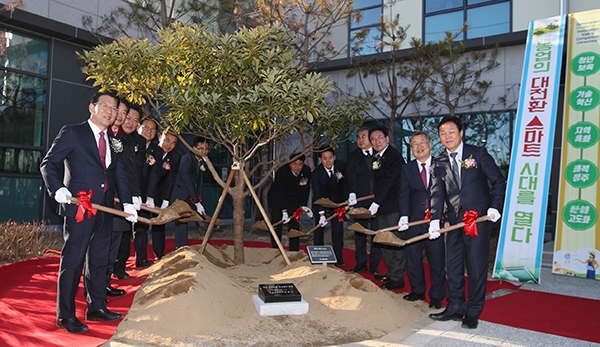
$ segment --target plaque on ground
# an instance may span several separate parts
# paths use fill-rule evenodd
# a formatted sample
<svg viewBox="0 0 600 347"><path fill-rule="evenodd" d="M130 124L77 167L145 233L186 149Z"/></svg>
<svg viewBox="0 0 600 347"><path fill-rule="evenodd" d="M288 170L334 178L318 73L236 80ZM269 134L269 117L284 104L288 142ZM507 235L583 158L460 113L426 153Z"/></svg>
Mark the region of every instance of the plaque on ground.
<svg viewBox="0 0 600 347"><path fill-rule="evenodd" d="M312 264L318 264L337 263L337 259L333 250L332 246L328 245L326 246L307 246L308 255Z"/></svg>
<svg viewBox="0 0 600 347"><path fill-rule="evenodd" d="M259 284L258 294L261 300L266 303L271 303L292 302L301 301L301 295L293 283L278 283L274 284Z"/></svg>

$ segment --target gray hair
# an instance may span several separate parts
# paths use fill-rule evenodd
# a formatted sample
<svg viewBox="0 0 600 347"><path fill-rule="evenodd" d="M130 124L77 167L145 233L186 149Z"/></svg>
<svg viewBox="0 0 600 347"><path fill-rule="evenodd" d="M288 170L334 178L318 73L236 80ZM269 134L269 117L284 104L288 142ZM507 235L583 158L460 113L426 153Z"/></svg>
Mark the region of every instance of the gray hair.
<svg viewBox="0 0 600 347"><path fill-rule="evenodd" d="M412 139L417 136L422 135L424 135L426 138L428 142L432 142L431 141L430 137L428 133L423 131L417 131L413 133L410 138L409 143L412 143Z"/></svg>

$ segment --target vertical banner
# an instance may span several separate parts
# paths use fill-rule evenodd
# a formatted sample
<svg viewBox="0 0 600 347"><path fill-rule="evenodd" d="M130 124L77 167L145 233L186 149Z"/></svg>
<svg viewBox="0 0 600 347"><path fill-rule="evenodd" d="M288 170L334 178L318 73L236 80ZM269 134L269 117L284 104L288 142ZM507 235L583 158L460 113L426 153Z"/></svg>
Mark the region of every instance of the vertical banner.
<svg viewBox="0 0 600 347"><path fill-rule="evenodd" d="M565 15L530 22L527 41L519 102L515 123L515 131L501 230L493 273L494 278L525 282L539 283L548 197L553 144L564 37Z"/></svg>
<svg viewBox="0 0 600 347"><path fill-rule="evenodd" d="M600 114L599 108L600 98L600 10L569 14L569 34L565 94L565 113L563 129L563 143L561 157L561 175L559 189L557 223L552 273L595 279L600 279L600 272L597 258L600 256L600 231L597 206L600 206L600 193L598 185L599 170L598 165L599 160Z"/></svg>

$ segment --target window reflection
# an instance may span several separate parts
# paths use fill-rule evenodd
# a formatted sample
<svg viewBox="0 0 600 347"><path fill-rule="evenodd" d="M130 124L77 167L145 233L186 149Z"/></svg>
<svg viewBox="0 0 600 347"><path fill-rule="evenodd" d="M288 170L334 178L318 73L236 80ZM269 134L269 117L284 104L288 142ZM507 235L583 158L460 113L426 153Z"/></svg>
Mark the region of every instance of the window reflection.
<svg viewBox="0 0 600 347"><path fill-rule="evenodd" d="M0 28L0 64L4 67L16 69L43 75L47 75L48 49L48 42L45 40L10 31Z"/></svg>
<svg viewBox="0 0 600 347"><path fill-rule="evenodd" d="M39 221L42 187L41 179L5 177L0 177L0 207L0 220L3 221L13 220L18 222L31 221Z"/></svg>

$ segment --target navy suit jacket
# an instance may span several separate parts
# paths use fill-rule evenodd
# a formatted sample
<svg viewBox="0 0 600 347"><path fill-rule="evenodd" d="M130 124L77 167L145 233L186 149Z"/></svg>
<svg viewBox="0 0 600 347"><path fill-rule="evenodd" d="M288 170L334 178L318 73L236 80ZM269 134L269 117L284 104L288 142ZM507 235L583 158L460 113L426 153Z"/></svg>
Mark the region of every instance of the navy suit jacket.
<svg viewBox="0 0 600 347"><path fill-rule="evenodd" d="M179 169L181 156L174 151L170 151L161 161L161 165L158 171L158 176L157 189L154 198L157 205L162 204L162 200L170 201L173 189Z"/></svg>
<svg viewBox="0 0 600 347"><path fill-rule="evenodd" d="M286 209L290 216L298 207L304 206L308 206L308 201L312 176L310 169L307 165L303 165L303 167L296 177L294 175L288 163L279 168L276 172L274 181L268 193L268 204L271 209L282 210Z"/></svg>
<svg viewBox="0 0 600 347"><path fill-rule="evenodd" d="M193 152L189 152L182 156L180 160L179 168L171 196L171 203L178 199L189 203L189 198L192 198L194 205L200 201L197 193L198 181L198 171L200 171L197 158ZM208 171L208 166L204 168Z"/></svg>
<svg viewBox="0 0 600 347"><path fill-rule="evenodd" d="M400 202L400 216L408 216L410 222L418 221L424 219L426 208L426 203L430 198L429 188L431 187L431 176L429 180L427 188L425 186L421 177L420 169L416 160L413 160L402 167L401 171L400 190L399 198Z"/></svg>
<svg viewBox="0 0 600 347"><path fill-rule="evenodd" d="M346 201L348 195L347 190L346 181L347 175L345 162L337 160L335 160L333 168L334 172L333 181L328 174L323 164L318 165L315 169L312 174L313 202L321 198L327 198L336 203L340 203ZM318 205L314 205L319 207L318 212L326 209ZM337 178L338 172L343 177L339 179Z"/></svg>
<svg viewBox="0 0 600 347"><path fill-rule="evenodd" d="M475 210L479 216L486 216L488 208L495 208L501 213L505 194L506 184L505 178L493 159L484 147L480 147L463 144L463 161L471 156L475 159L477 167L466 169L461 164L461 189L455 180L446 150L435 159L434 172L431 189L431 211L433 220L441 218L443 213L451 225L462 222L464 211ZM492 228L493 222L478 223L478 227ZM444 201L446 205L446 210L444 214Z"/></svg>
<svg viewBox="0 0 600 347"><path fill-rule="evenodd" d="M42 161L40 167L41 174L50 196L54 198L54 193L60 188L64 186L76 197L79 191L93 191L92 203L101 204L106 194L105 204L109 207L114 206L114 194L116 188L123 204L132 202L127 173L120 153L116 153L110 144L107 149L111 154L111 163L106 170L101 161L95 137L89 124L85 122L78 124L64 126L54 140L50 149ZM75 204L59 204L59 214L68 217L75 217L79 206ZM106 193L104 187L106 181L108 185ZM64 166L64 175L61 173Z"/></svg>
<svg viewBox="0 0 600 347"><path fill-rule="evenodd" d="M347 162L347 183L348 193L355 193L358 198L373 194L374 190L374 172L372 168L372 164L374 160L374 156L366 157L360 148L349 154ZM372 200L365 200L357 203L354 207L361 207L368 208L372 202Z"/></svg>
<svg viewBox="0 0 600 347"><path fill-rule="evenodd" d="M405 162L399 151L391 146L388 146L383 155L380 159L381 167L374 171L375 186L374 191L375 196L373 201L380 206L377 213L381 215L386 215L400 211L398 198L400 189L400 175L401 169Z"/></svg>

